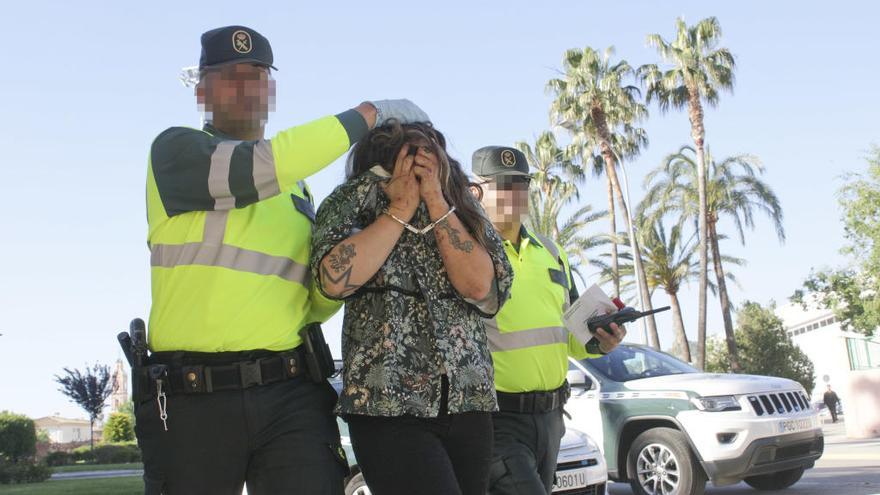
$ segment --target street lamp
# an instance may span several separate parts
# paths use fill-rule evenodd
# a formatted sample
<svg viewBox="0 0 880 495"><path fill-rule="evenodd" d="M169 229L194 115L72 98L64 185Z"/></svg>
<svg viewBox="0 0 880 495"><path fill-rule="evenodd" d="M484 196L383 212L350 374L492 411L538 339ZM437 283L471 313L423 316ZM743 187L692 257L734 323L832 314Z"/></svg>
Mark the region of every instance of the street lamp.
<svg viewBox="0 0 880 495"><path fill-rule="evenodd" d="M640 311L645 311L646 307L643 295L642 277L640 271L642 264L636 261L636 256L640 256L635 240L635 236L630 197L628 185L628 176L623 161L612 148L612 152L620 167L622 174L627 218L628 234L630 243L630 247L633 257L633 265L638 289L637 290L640 308ZM644 345L649 346L647 324L645 318L640 318L642 330L642 338Z"/></svg>

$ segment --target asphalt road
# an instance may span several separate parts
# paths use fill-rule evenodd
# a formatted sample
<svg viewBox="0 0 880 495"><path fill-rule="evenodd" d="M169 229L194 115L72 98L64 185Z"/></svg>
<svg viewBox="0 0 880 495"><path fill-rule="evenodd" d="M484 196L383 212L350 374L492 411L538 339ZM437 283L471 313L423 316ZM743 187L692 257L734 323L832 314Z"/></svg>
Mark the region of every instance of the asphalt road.
<svg viewBox="0 0 880 495"><path fill-rule="evenodd" d="M763 494L810 495L880 495L880 439L860 440L852 440L845 437L843 424L824 424L825 440L825 452L813 469L808 470L797 484L786 490L760 492L753 489L744 483L720 488L708 484L706 495ZM632 495L629 485L610 484L608 492L612 495Z"/></svg>
<svg viewBox="0 0 880 495"><path fill-rule="evenodd" d="M813 469L808 470L800 482L787 490L760 492L753 489L744 483L720 488L708 484L706 495L768 494L803 495L880 495L880 438L867 440L853 440L845 438L843 424L826 424L824 428L825 434L825 452ZM141 475L142 471L107 471L54 474L52 479L89 478ZM613 495L632 495L629 485L613 483L609 485L608 494Z"/></svg>

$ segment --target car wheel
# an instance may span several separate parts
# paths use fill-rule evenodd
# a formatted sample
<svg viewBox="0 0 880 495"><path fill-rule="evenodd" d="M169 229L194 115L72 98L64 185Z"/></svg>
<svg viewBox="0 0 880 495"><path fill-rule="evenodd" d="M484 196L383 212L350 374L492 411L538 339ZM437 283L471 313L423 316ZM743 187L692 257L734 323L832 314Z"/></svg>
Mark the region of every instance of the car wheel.
<svg viewBox="0 0 880 495"><path fill-rule="evenodd" d="M788 488L798 482L804 474L804 468L797 468L789 470L763 475L748 477L744 479L747 484L758 490L776 490Z"/></svg>
<svg viewBox="0 0 880 495"><path fill-rule="evenodd" d="M670 428L653 428L642 433L633 442L629 450L627 458L628 476L633 492L638 495L700 495L704 493L707 478L691 449L684 435L680 431Z"/></svg>
<svg viewBox="0 0 880 495"><path fill-rule="evenodd" d="M345 495L371 495L371 492L366 484L362 473L358 473L350 478L347 483L345 487Z"/></svg>

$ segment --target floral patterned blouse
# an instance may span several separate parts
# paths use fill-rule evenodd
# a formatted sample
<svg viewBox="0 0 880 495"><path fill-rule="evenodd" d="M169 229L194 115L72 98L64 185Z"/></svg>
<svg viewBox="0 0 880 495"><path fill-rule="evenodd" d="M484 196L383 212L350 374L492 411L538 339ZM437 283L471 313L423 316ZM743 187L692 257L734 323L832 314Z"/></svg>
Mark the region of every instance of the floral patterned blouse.
<svg viewBox="0 0 880 495"><path fill-rule="evenodd" d="M447 275L433 231L423 235L404 230L399 241L374 277L346 299L342 336L343 385L336 411L340 414L357 414L375 416L400 416L437 417L440 407L442 373L446 373L449 382L448 409L452 414L470 411L492 411L497 409L492 362L481 317L491 317L509 297L513 274L500 238L487 221L488 252L494 265L495 279L488 305L465 300L453 287ZM319 208L312 242L311 271L318 275L320 261L340 242L370 225L387 208L389 201L379 183L385 179L373 171L368 171L336 188ZM410 224L420 227L431 223L426 206L422 202ZM321 286L320 277L315 276L316 283Z"/></svg>

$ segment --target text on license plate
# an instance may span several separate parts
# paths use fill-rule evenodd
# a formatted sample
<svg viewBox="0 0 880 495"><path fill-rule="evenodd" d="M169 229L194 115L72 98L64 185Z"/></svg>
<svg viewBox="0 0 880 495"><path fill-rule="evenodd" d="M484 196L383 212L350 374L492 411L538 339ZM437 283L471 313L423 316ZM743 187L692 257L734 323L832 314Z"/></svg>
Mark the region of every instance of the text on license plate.
<svg viewBox="0 0 880 495"><path fill-rule="evenodd" d="M813 427L813 423L812 418L802 418L804 419L799 419L780 421L778 426L779 430L779 433L790 433L809 429Z"/></svg>
<svg viewBox="0 0 880 495"><path fill-rule="evenodd" d="M587 487L588 485L588 468L580 468L578 469L574 469L558 471L556 473L556 482L553 486L552 493Z"/></svg>

